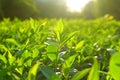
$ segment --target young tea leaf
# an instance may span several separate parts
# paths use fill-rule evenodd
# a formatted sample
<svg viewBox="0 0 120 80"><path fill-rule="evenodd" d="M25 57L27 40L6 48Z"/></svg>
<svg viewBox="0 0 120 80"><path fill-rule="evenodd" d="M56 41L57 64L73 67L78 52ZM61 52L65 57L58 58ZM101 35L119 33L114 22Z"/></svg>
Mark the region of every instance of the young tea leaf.
<svg viewBox="0 0 120 80"><path fill-rule="evenodd" d="M65 77L68 77L70 68L72 65L77 55L73 55L71 56L67 59L63 65L63 72Z"/></svg>
<svg viewBox="0 0 120 80"><path fill-rule="evenodd" d="M9 64L12 65L16 59L16 57L15 56L11 56L13 55L9 52L8 51L8 56Z"/></svg>
<svg viewBox="0 0 120 80"><path fill-rule="evenodd" d="M62 46L69 40L74 36L76 36L74 35L78 32L73 32L68 35L66 35L65 39L61 42L60 46Z"/></svg>
<svg viewBox="0 0 120 80"><path fill-rule="evenodd" d="M5 58L6 57L0 54L0 60L1 60L5 63L7 63L7 59Z"/></svg>
<svg viewBox="0 0 120 80"><path fill-rule="evenodd" d="M6 42L13 44L19 47L20 47L20 45L16 40L12 38L8 38L7 40L6 38Z"/></svg>
<svg viewBox="0 0 120 80"><path fill-rule="evenodd" d="M56 60L57 58L58 47L56 45L52 44L48 45L48 47L46 49L47 54L48 58L52 61Z"/></svg>
<svg viewBox="0 0 120 80"><path fill-rule="evenodd" d="M58 41L60 42L62 33L63 33L63 24L62 19L60 19L55 27L54 26L54 31L56 35Z"/></svg>
<svg viewBox="0 0 120 80"><path fill-rule="evenodd" d="M85 42L84 40L82 41L81 41L76 45L75 49L77 50L81 49Z"/></svg>
<svg viewBox="0 0 120 80"><path fill-rule="evenodd" d="M62 34L63 30L63 23L61 18L58 22L57 29L60 34Z"/></svg>
<svg viewBox="0 0 120 80"><path fill-rule="evenodd" d="M76 73L71 80L79 80L83 78L83 77L87 75L90 70L90 68L86 69L85 69Z"/></svg>
<svg viewBox="0 0 120 80"><path fill-rule="evenodd" d="M98 62L96 58L94 58L94 63L92 67L87 80L99 80L99 66Z"/></svg>
<svg viewBox="0 0 120 80"><path fill-rule="evenodd" d="M28 80L36 80L36 75L38 68L40 64L40 62L36 63L30 70L28 76Z"/></svg>
<svg viewBox="0 0 120 80"><path fill-rule="evenodd" d="M110 60L110 64L109 69L110 73L115 80L120 80L120 53L116 53L114 54L113 54Z"/></svg>

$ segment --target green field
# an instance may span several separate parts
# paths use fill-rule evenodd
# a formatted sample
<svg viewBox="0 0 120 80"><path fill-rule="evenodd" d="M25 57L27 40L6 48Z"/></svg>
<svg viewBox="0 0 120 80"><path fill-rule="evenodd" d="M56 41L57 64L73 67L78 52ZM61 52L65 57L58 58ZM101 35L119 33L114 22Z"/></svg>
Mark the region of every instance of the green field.
<svg viewBox="0 0 120 80"><path fill-rule="evenodd" d="M40 19L38 20L30 19L22 21L18 19L11 21L8 19L4 19L4 20L0 22L0 80L120 80L120 22L115 20L109 17L107 18L102 18L94 20L74 19L69 20L67 19Z"/></svg>

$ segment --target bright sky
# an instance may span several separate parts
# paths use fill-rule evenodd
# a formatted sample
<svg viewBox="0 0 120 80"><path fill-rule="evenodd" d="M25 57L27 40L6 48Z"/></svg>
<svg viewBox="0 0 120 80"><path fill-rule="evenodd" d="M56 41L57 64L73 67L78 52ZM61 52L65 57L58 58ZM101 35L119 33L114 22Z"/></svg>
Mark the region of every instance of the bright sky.
<svg viewBox="0 0 120 80"><path fill-rule="evenodd" d="M68 6L69 11L74 12L80 12L82 9L90 0L66 0L67 8Z"/></svg>

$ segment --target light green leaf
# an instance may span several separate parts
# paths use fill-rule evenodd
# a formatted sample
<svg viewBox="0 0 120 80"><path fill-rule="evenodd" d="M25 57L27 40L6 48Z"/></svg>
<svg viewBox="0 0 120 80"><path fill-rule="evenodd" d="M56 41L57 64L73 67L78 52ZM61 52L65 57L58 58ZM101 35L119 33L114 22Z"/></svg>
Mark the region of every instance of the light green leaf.
<svg viewBox="0 0 120 80"><path fill-rule="evenodd" d="M7 63L7 59L5 58L6 57L0 54L0 60L1 60L5 63Z"/></svg>
<svg viewBox="0 0 120 80"><path fill-rule="evenodd" d="M54 30L56 34L58 41L62 40L61 39L61 36L63 32L63 23L61 18L58 22L57 26L54 27Z"/></svg>
<svg viewBox="0 0 120 80"><path fill-rule="evenodd" d="M76 73L71 80L79 80L83 78L83 77L87 75L90 70L90 68L86 69L85 69Z"/></svg>
<svg viewBox="0 0 120 80"><path fill-rule="evenodd" d="M39 53L39 50L35 48L35 49L32 50L33 54L32 57L34 58L38 57Z"/></svg>
<svg viewBox="0 0 120 80"><path fill-rule="evenodd" d="M62 34L63 30L63 23L61 18L58 22L57 29L60 34Z"/></svg>
<svg viewBox="0 0 120 80"><path fill-rule="evenodd" d="M8 50L8 58L10 65L12 65L16 59L16 57L12 56L12 55Z"/></svg>
<svg viewBox="0 0 120 80"><path fill-rule="evenodd" d="M25 50L22 54L22 58L24 62L25 67L26 66L31 66L31 61L32 63L31 57L32 59L32 53L31 53L27 50Z"/></svg>
<svg viewBox="0 0 120 80"><path fill-rule="evenodd" d="M99 66L98 62L96 58L94 58L94 63L92 67L87 80L99 80Z"/></svg>
<svg viewBox="0 0 120 80"><path fill-rule="evenodd" d="M81 41L76 45L75 49L77 50L81 49L85 42L83 39L82 41Z"/></svg>
<svg viewBox="0 0 120 80"><path fill-rule="evenodd" d="M65 38L60 45L61 46L62 46L74 36L77 32L73 32L71 33L65 37Z"/></svg>
<svg viewBox="0 0 120 80"><path fill-rule="evenodd" d="M109 69L110 73L115 80L120 80L120 53L116 53L114 54L113 54L110 60L110 64Z"/></svg>
<svg viewBox="0 0 120 80"><path fill-rule="evenodd" d="M66 60L64 65L68 67L71 67L76 57L76 54L71 56Z"/></svg>
<svg viewBox="0 0 120 80"><path fill-rule="evenodd" d="M9 51L8 50L4 45L0 44L0 49L4 49L5 51Z"/></svg>
<svg viewBox="0 0 120 80"><path fill-rule="evenodd" d="M30 24L34 32L35 32L35 23L34 19L30 18Z"/></svg>
<svg viewBox="0 0 120 80"><path fill-rule="evenodd" d="M7 40L6 38L6 42L13 44L19 47L20 47L20 45L16 40L12 38L8 38Z"/></svg>
<svg viewBox="0 0 120 80"><path fill-rule="evenodd" d="M49 52L57 52L58 51L58 47L54 44L49 44L51 45L48 45L46 49L48 53Z"/></svg>
<svg viewBox="0 0 120 80"><path fill-rule="evenodd" d="M28 76L28 80L36 80L36 76L38 68L40 64L40 62L36 63L30 70Z"/></svg>
<svg viewBox="0 0 120 80"><path fill-rule="evenodd" d="M56 60L58 55L57 56L58 48L55 44L51 44L47 46L49 47L46 48L48 58L52 61Z"/></svg>
<svg viewBox="0 0 120 80"><path fill-rule="evenodd" d="M62 69L65 77L68 77L70 68L72 65L77 55L73 55L71 56L67 59L63 65L63 69Z"/></svg>
<svg viewBox="0 0 120 80"><path fill-rule="evenodd" d="M32 52L31 54L28 50L25 50L22 54L22 58L25 59L31 56Z"/></svg>

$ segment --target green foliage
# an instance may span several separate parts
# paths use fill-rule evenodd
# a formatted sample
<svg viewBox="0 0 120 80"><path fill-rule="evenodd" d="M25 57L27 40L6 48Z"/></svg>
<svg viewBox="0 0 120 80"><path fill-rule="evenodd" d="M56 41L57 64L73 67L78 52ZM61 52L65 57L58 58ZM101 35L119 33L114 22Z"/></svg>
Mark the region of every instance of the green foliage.
<svg viewBox="0 0 120 80"><path fill-rule="evenodd" d="M50 59L52 61L57 60L58 52L58 47L55 45L51 44L47 46L49 47L46 48L47 55Z"/></svg>
<svg viewBox="0 0 120 80"><path fill-rule="evenodd" d="M28 80L35 80L36 78L37 69L39 68L40 63L36 63L30 70L28 76Z"/></svg>
<svg viewBox="0 0 120 80"><path fill-rule="evenodd" d="M43 74L47 79L48 80L59 80L59 78L51 68L47 66L44 65L40 67L40 69Z"/></svg>
<svg viewBox="0 0 120 80"><path fill-rule="evenodd" d="M73 64L76 57L76 55L73 55L71 56L67 59L63 65L62 71L63 69L63 74L66 80L67 80L69 76L69 72L72 65Z"/></svg>
<svg viewBox="0 0 120 80"><path fill-rule="evenodd" d="M96 58L95 60L94 58L94 63L91 69L90 73L88 77L88 80L99 80L99 65Z"/></svg>
<svg viewBox="0 0 120 80"><path fill-rule="evenodd" d="M85 69L76 73L71 80L79 80L83 78L83 77L87 75L90 70L89 68L87 69Z"/></svg>
<svg viewBox="0 0 120 80"><path fill-rule="evenodd" d="M119 63L120 59L120 53L116 53L112 55L110 62L110 68L109 66L110 70L110 73L115 80L120 80L119 73L120 75L120 61Z"/></svg>
<svg viewBox="0 0 120 80"><path fill-rule="evenodd" d="M45 19L35 20L33 19L21 21L17 19L11 21L8 19L4 19L4 20L0 22L0 79L3 80L40 80L40 79L45 80L113 80L111 79L119 80L119 66L120 38L120 32L119 34L120 26L120 22L118 21L113 20L109 17L104 17L106 18L99 18L101 19L86 21L88 20L76 19L72 20L62 19L58 20L54 19Z"/></svg>

